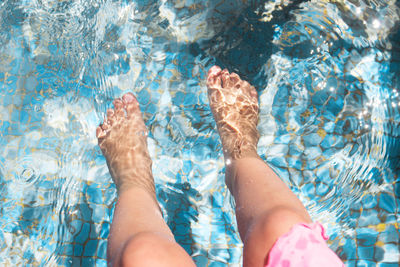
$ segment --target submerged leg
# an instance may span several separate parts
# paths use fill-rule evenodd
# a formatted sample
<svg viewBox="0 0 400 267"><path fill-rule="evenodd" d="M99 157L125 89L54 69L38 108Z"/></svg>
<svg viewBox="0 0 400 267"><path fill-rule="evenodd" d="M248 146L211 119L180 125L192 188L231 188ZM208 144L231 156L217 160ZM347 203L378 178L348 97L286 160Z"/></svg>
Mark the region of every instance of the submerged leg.
<svg viewBox="0 0 400 267"><path fill-rule="evenodd" d="M107 119L96 131L99 145L106 159L109 170L118 190L118 198L111 227L108 245L107 256L109 263L114 266L195 266L189 255L175 241L172 233L163 219L156 197L151 167L152 162L147 149L147 130L142 118L137 100L131 93L127 93L122 98L114 100L114 109L107 110Z"/></svg>
<svg viewBox="0 0 400 267"><path fill-rule="evenodd" d="M258 104L257 93L254 87L234 73L230 74L227 70L222 70L216 66L210 69L207 81L210 106L217 124L223 148L226 167L226 183L236 201L236 214L240 236L244 244L244 266L256 267L265 265L270 249L278 238L289 231L293 226L299 223L310 223L311 219L305 208L299 200L279 177L273 172L271 168L260 159L256 150L259 134L256 128L258 120Z"/></svg>

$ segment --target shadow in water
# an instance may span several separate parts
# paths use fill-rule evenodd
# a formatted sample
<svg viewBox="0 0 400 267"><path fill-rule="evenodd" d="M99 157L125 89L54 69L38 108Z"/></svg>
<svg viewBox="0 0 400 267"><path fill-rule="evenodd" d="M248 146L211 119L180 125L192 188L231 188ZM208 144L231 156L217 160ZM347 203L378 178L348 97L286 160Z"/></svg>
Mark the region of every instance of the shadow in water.
<svg viewBox="0 0 400 267"><path fill-rule="evenodd" d="M248 81L257 88L265 88L267 77L266 73L261 73L262 68L274 52L275 48L272 42L276 27L280 27L283 23L289 20L290 12L298 8L303 1L294 1L289 5L280 10L273 11L271 21L263 21L262 13L263 9L261 4L248 7L238 18L232 27L217 35L212 39L200 45L203 52L216 58L216 64L231 71L238 73L244 79ZM196 43L191 46L198 46Z"/></svg>
<svg viewBox="0 0 400 267"><path fill-rule="evenodd" d="M193 188L186 182L184 183L177 183L173 184L169 183L164 186L162 190L159 190L157 198L166 211L164 217L167 223L175 237L175 239L185 250L189 255L193 254L192 247L193 249L193 241L191 237L191 222L196 222L199 213L196 205L194 201L198 201L201 196L199 192Z"/></svg>
<svg viewBox="0 0 400 267"><path fill-rule="evenodd" d="M392 171L395 175L394 180L395 178L394 189L395 196L398 200L400 197L400 175L399 177L400 169L400 107L398 104L396 108L391 108L392 114L389 114L393 120L392 122L388 122L393 126L388 128L391 132L387 133L389 134L390 141L388 145L388 155L389 165ZM392 29L392 32L389 37L390 43L392 44L391 53L390 69L390 73L393 73L393 88L397 89L397 93L400 89L400 23L396 23L398 24ZM397 3L400 9L400 4L398 1Z"/></svg>

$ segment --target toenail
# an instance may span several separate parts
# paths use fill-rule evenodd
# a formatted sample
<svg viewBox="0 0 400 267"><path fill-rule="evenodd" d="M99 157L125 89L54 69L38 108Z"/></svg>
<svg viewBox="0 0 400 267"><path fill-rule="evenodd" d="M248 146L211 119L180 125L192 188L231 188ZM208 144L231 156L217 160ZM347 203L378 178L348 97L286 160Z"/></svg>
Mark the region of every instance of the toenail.
<svg viewBox="0 0 400 267"><path fill-rule="evenodd" d="M130 93L126 93L128 94L125 94L122 98L125 103L129 103L134 102L135 97L134 96L134 95Z"/></svg>
<svg viewBox="0 0 400 267"><path fill-rule="evenodd" d="M112 109L107 109L107 116L111 116L114 115L114 110Z"/></svg>
<svg viewBox="0 0 400 267"><path fill-rule="evenodd" d="M118 99L115 99L113 103L115 108L117 109L122 107L124 105L121 100L122 99L116 98Z"/></svg>
<svg viewBox="0 0 400 267"><path fill-rule="evenodd" d="M221 68L217 66L214 66L210 68L208 72L208 76L214 76L218 75L221 71Z"/></svg>

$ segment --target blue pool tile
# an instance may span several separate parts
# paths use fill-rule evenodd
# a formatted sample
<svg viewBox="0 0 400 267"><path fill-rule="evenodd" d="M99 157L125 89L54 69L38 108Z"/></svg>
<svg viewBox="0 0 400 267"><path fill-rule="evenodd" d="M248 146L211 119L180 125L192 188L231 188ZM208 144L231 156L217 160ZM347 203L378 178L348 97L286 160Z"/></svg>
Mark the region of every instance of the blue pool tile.
<svg viewBox="0 0 400 267"><path fill-rule="evenodd" d="M274 142L276 144L288 144L290 141L292 137L288 134L284 135L277 136L275 137Z"/></svg>
<svg viewBox="0 0 400 267"><path fill-rule="evenodd" d="M268 161L271 165L278 167L286 167L287 165L287 164L284 157L272 157L274 158L269 158Z"/></svg>
<svg viewBox="0 0 400 267"><path fill-rule="evenodd" d="M384 243L394 243L399 242L399 238L400 239L398 230L396 229L394 225L387 225L385 230L379 234L378 239Z"/></svg>
<svg viewBox="0 0 400 267"><path fill-rule="evenodd" d="M30 118L30 114L26 111L23 110L21 113L20 123L25 124L27 124Z"/></svg>
<svg viewBox="0 0 400 267"><path fill-rule="evenodd" d="M72 219L74 220L71 220L68 226L69 226L69 231L74 234L76 235L80 230L82 226L83 222L81 220L77 219Z"/></svg>
<svg viewBox="0 0 400 267"><path fill-rule="evenodd" d="M346 255L345 258L349 260L355 260L356 258L356 252L355 248L356 248L355 240L351 239L346 239L344 244L343 247L344 251Z"/></svg>
<svg viewBox="0 0 400 267"><path fill-rule="evenodd" d="M381 193L379 196L379 207L380 207L388 212L392 213L395 212L396 206L394 197L386 193Z"/></svg>
<svg viewBox="0 0 400 267"><path fill-rule="evenodd" d="M75 241L81 244L84 244L85 242L89 237L90 232L90 228L91 228L89 223L84 223L82 226L81 230L77 236L75 237Z"/></svg>
<svg viewBox="0 0 400 267"><path fill-rule="evenodd" d="M20 117L20 110L16 109L13 109L11 115L11 121L15 123L19 123Z"/></svg>
<svg viewBox="0 0 400 267"><path fill-rule="evenodd" d="M110 228L110 224L108 222L104 222L101 224L100 237L101 238L107 238L109 234Z"/></svg>
<svg viewBox="0 0 400 267"><path fill-rule="evenodd" d="M74 256L76 256L77 257L82 256L83 250L83 246L78 244L75 244L74 247Z"/></svg>
<svg viewBox="0 0 400 267"><path fill-rule="evenodd" d="M363 247L361 246L357 248L357 250L358 258L361 259L365 260L372 261L374 256L374 247Z"/></svg>
<svg viewBox="0 0 400 267"><path fill-rule="evenodd" d="M137 98L141 106L143 105L147 105L149 103L150 99L150 97L149 92L145 89L141 90L141 91L137 93Z"/></svg>
<svg viewBox="0 0 400 267"><path fill-rule="evenodd" d="M193 257L194 262L195 260L196 266L207 266L208 262L208 258L206 256L202 255L198 255L198 256Z"/></svg>
<svg viewBox="0 0 400 267"><path fill-rule="evenodd" d="M55 185L55 180L51 180L41 179L38 181L37 181L36 185L41 188L44 189L53 189Z"/></svg>
<svg viewBox="0 0 400 267"><path fill-rule="evenodd" d="M289 157L288 159L287 157L287 162L288 166L292 167L290 168L296 168L294 169L300 170L302 166L302 162L299 158L295 157ZM293 156L291 152L289 150L290 155Z"/></svg>
<svg viewBox="0 0 400 267"><path fill-rule="evenodd" d="M96 259L96 267L107 267L107 261L102 259Z"/></svg>
<svg viewBox="0 0 400 267"><path fill-rule="evenodd" d="M322 142L321 143L321 147L325 149L332 147L335 140L335 137L332 135L326 135Z"/></svg>
<svg viewBox="0 0 400 267"><path fill-rule="evenodd" d="M398 261L399 250L398 243L392 244L394 243L390 243L388 244L384 244L382 247L382 248L384 251L385 255L385 259L389 259L394 262Z"/></svg>
<svg viewBox="0 0 400 267"><path fill-rule="evenodd" d="M157 107L154 103L150 102L146 108L146 112L151 113L149 114L153 114L157 111Z"/></svg>
<svg viewBox="0 0 400 267"><path fill-rule="evenodd" d="M315 133L310 133L312 134L304 135L303 137L304 145L307 147L314 146L318 145L321 141L321 138L319 134Z"/></svg>
<svg viewBox="0 0 400 267"><path fill-rule="evenodd" d="M104 219L106 215L106 206L102 205L95 204L91 205L92 209L92 221L96 223L101 223Z"/></svg>
<svg viewBox="0 0 400 267"><path fill-rule="evenodd" d="M224 197L221 193L220 191L214 191L213 195L212 196L213 204L217 204L218 208L219 206L220 208L223 203Z"/></svg>
<svg viewBox="0 0 400 267"><path fill-rule="evenodd" d="M83 257L82 260L82 265L80 266L94 266L95 262L96 262L94 258L90 257Z"/></svg>
<svg viewBox="0 0 400 267"><path fill-rule="evenodd" d="M212 262L207 266L212 267L222 267L227 266L227 263L225 263L215 261L213 262Z"/></svg>
<svg viewBox="0 0 400 267"><path fill-rule="evenodd" d="M86 192L86 196L89 201L97 204L103 204L103 196L102 192L100 188L95 188L91 186L89 186Z"/></svg>
<svg viewBox="0 0 400 267"><path fill-rule="evenodd" d="M100 224L96 223L92 224L91 223L91 228L89 236L90 239L97 239L99 237L100 227L101 227Z"/></svg>
<svg viewBox="0 0 400 267"><path fill-rule="evenodd" d="M359 227L366 227L370 225L377 225L381 222L378 216L378 211L374 209L364 209L361 213L361 215L359 219Z"/></svg>
<svg viewBox="0 0 400 267"><path fill-rule="evenodd" d="M80 212L82 216L85 221L90 221L92 217L92 211L89 207L89 205L85 203L83 203L79 204L79 206Z"/></svg>
<svg viewBox="0 0 400 267"><path fill-rule="evenodd" d="M376 263L372 261L363 259L359 259L356 263L356 266L359 267L375 267L376 265Z"/></svg>
<svg viewBox="0 0 400 267"><path fill-rule="evenodd" d="M391 263L377 263L377 265L375 266L380 267L398 267L399 265L399 263L395 262Z"/></svg>
<svg viewBox="0 0 400 267"><path fill-rule="evenodd" d="M308 184L304 184L302 188L302 191L307 195L315 195L315 185L311 183L306 183Z"/></svg>
<svg viewBox="0 0 400 267"><path fill-rule="evenodd" d="M186 252L187 253L190 255L193 253L192 248L192 241L179 240L178 242Z"/></svg>
<svg viewBox="0 0 400 267"><path fill-rule="evenodd" d="M375 248L374 257L374 261L377 262L381 262L383 260L385 251L381 247L377 246Z"/></svg>
<svg viewBox="0 0 400 267"><path fill-rule="evenodd" d="M98 240L99 243L97 251L97 256L100 258L106 259L107 245L107 240Z"/></svg>
<svg viewBox="0 0 400 267"><path fill-rule="evenodd" d="M2 97L2 99L3 103L2 103L4 107L6 107L13 103L13 95L11 94L6 94L6 95Z"/></svg>
<svg viewBox="0 0 400 267"><path fill-rule="evenodd" d="M357 261L355 260L348 260L347 262L346 260L346 265L344 266L349 267L357 267Z"/></svg>
<svg viewBox="0 0 400 267"><path fill-rule="evenodd" d="M69 243L65 244L64 244L62 249L62 253L63 255L72 256L74 255L74 245L72 244L67 244Z"/></svg>
<svg viewBox="0 0 400 267"><path fill-rule="evenodd" d="M98 246L98 240L89 240L86 244L84 248L84 254L82 255L92 257L96 255L96 253Z"/></svg>
<svg viewBox="0 0 400 267"><path fill-rule="evenodd" d="M292 157L296 157L301 155L302 153L303 155L303 148L298 146L297 144L290 144L289 147L289 153ZM289 166L291 166L290 164Z"/></svg>
<svg viewBox="0 0 400 267"><path fill-rule="evenodd" d="M25 259L31 259L35 256L33 252L29 250L25 250L23 256Z"/></svg>
<svg viewBox="0 0 400 267"><path fill-rule="evenodd" d="M329 166L325 165L319 168L318 169L316 173L317 178L318 176L319 181L323 181L327 180L330 176L330 171Z"/></svg>
<svg viewBox="0 0 400 267"><path fill-rule="evenodd" d="M81 257L76 256L75 258L74 256L70 262L70 265L68 265L74 267L77 266L82 266L81 259Z"/></svg>
<svg viewBox="0 0 400 267"><path fill-rule="evenodd" d="M330 187L324 183L317 183L316 188L316 192L318 195L323 196L330 190Z"/></svg>
<svg viewBox="0 0 400 267"><path fill-rule="evenodd" d="M188 95L187 93L184 99L183 105L193 105L197 103L198 101L197 95L193 94L194 93L189 93Z"/></svg>
<svg viewBox="0 0 400 267"><path fill-rule="evenodd" d="M377 200L375 196L371 194L369 194L365 195L362 199L362 203L363 207L367 209L374 208L377 204Z"/></svg>
<svg viewBox="0 0 400 267"><path fill-rule="evenodd" d="M358 241L359 246L364 246L362 247L369 246L373 246L376 242L378 233L373 229L369 228L357 228L356 231L357 243Z"/></svg>
<svg viewBox="0 0 400 267"><path fill-rule="evenodd" d="M0 128L1 132L8 134L6 133L8 133L8 129L10 125L10 122L6 121L0 121Z"/></svg>

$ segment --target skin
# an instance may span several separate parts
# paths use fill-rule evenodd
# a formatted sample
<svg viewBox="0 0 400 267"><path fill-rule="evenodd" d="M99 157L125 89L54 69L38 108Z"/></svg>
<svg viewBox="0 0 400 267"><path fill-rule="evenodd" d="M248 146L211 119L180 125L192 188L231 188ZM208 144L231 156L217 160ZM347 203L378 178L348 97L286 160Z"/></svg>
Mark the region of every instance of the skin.
<svg viewBox="0 0 400 267"><path fill-rule="evenodd" d="M297 223L310 223L311 219L301 202L257 154L257 144L259 137L257 129L259 104L255 88L235 74L214 66L209 71L207 81L209 102L222 142L226 167L225 181L236 202L236 216L240 235L244 244L243 265L254 267L265 265L269 252L275 241ZM163 219L155 196L154 181L151 170L151 161L147 147L147 130L143 121L136 98L130 92L114 102L114 109L107 110L107 119L96 131L100 148L105 156L111 175L118 189L118 198L109 237L108 248L108 260L110 265L121 266L196 266L191 258L175 241L173 235Z"/></svg>

